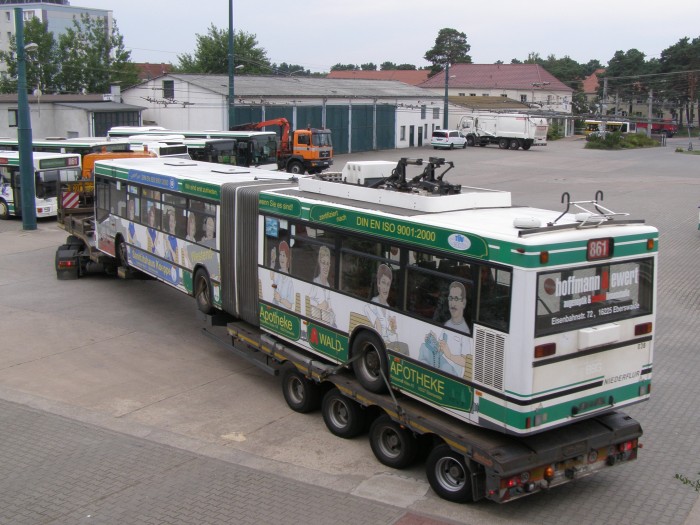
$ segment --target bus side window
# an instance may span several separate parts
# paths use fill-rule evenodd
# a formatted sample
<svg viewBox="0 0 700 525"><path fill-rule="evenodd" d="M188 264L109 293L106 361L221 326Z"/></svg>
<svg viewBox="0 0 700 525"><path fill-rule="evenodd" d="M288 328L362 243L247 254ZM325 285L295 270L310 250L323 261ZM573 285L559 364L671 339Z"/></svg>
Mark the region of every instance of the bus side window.
<svg viewBox="0 0 700 525"><path fill-rule="evenodd" d="M478 311L478 320L484 324L503 331L508 331L510 306L511 288L511 272L506 270L482 266L479 272Z"/></svg>

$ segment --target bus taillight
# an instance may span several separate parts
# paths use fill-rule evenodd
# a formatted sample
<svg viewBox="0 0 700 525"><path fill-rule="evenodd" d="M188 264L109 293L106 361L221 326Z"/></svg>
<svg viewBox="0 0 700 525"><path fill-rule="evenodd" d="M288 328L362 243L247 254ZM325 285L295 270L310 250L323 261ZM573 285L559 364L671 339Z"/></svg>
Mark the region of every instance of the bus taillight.
<svg viewBox="0 0 700 525"><path fill-rule="evenodd" d="M654 239L650 238L651 239L647 239L647 250L652 250L654 249L655 243Z"/></svg>
<svg viewBox="0 0 700 525"><path fill-rule="evenodd" d="M556 343L552 342L553 343L548 343L537 345L534 350L534 357L537 358L545 357L556 354Z"/></svg>
<svg viewBox="0 0 700 525"><path fill-rule="evenodd" d="M648 334L652 332L652 323L650 322L645 322L647 323L643 323L636 325L635 326L635 336L638 336Z"/></svg>

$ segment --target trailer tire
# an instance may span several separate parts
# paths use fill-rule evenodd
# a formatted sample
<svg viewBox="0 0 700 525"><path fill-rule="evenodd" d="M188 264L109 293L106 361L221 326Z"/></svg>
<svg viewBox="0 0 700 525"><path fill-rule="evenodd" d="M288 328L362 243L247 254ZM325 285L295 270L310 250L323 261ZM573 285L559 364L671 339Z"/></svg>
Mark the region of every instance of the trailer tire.
<svg viewBox="0 0 700 525"><path fill-rule="evenodd" d="M5 220L9 219L10 215L9 212L9 208L5 200L4 199L0 199L0 220Z"/></svg>
<svg viewBox="0 0 700 525"><path fill-rule="evenodd" d="M411 431L394 421L388 415L384 414L374 420L370 428L369 437L371 449L379 462L387 466L397 469L403 469L409 467L416 461L418 454L418 440Z"/></svg>
<svg viewBox="0 0 700 525"><path fill-rule="evenodd" d="M360 404L341 393L339 389L333 388L324 395L321 408L324 421L329 431L336 436L346 439L354 438L364 432L367 427L367 415L365 410Z"/></svg>
<svg viewBox="0 0 700 525"><path fill-rule="evenodd" d="M469 135L471 136L467 136L467 140L466 144L471 147L475 146L476 144L476 142L473 136Z"/></svg>
<svg viewBox="0 0 700 525"><path fill-rule="evenodd" d="M301 413L309 413L319 408L321 401L321 392L319 386L307 378L292 364L287 364L283 370L281 379L283 395L289 407L296 412Z"/></svg>
<svg viewBox="0 0 700 525"><path fill-rule="evenodd" d="M437 495L446 500L458 503L469 503L474 501L472 490L471 475L463 457L444 443L435 447L430 453L426 461L426 473L430 486Z"/></svg>
<svg viewBox="0 0 700 525"><path fill-rule="evenodd" d="M526 151L530 149L531 145L532 144L526 141L521 145L522 149Z"/></svg>
<svg viewBox="0 0 700 525"><path fill-rule="evenodd" d="M377 336L366 330L359 333L355 338L352 344L353 369L356 377L362 386L366 389L374 393L386 393L388 390L384 377L388 378L388 367L386 351L382 342Z"/></svg>
<svg viewBox="0 0 700 525"><path fill-rule="evenodd" d="M510 149L512 150L516 150L520 148L520 143L518 139L511 139L509 145Z"/></svg>
<svg viewBox="0 0 700 525"><path fill-rule="evenodd" d="M305 170L303 165L301 162L297 161L290 161L287 167L287 172L295 174L304 174Z"/></svg>
<svg viewBox="0 0 700 525"><path fill-rule="evenodd" d="M200 268L195 271L193 282L193 293L196 300L197 306L200 311L205 314L210 314L214 309L212 301L212 296L211 283L207 270Z"/></svg>
<svg viewBox="0 0 700 525"><path fill-rule="evenodd" d="M508 149L509 147L510 141L506 138L500 138L498 142L499 148L502 149Z"/></svg>

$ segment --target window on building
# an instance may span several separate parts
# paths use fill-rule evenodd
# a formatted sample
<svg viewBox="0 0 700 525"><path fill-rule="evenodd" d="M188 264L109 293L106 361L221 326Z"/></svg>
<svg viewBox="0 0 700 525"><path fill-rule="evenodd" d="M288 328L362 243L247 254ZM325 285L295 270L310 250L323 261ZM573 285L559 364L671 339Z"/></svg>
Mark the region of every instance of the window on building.
<svg viewBox="0 0 700 525"><path fill-rule="evenodd" d="M458 93L458 96L463 97L465 96L465 93Z"/></svg>
<svg viewBox="0 0 700 525"><path fill-rule="evenodd" d="M421 108L421 119L426 119L427 109L425 105L422 105Z"/></svg>
<svg viewBox="0 0 700 525"><path fill-rule="evenodd" d="M507 98L507 94L506 93L502 93L500 96L504 98Z"/></svg>
<svg viewBox="0 0 700 525"><path fill-rule="evenodd" d="M440 108L433 108L433 119L439 119L440 117Z"/></svg>
<svg viewBox="0 0 700 525"><path fill-rule="evenodd" d="M8 123L9 127L17 127L18 125L18 110L16 109L8 109Z"/></svg>
<svg viewBox="0 0 700 525"><path fill-rule="evenodd" d="M6 11L5 14L6 21L11 21L11 13L8 11Z"/></svg>
<svg viewBox="0 0 700 525"><path fill-rule="evenodd" d="M469 93L469 96L472 97L476 96L476 93Z"/></svg>
<svg viewBox="0 0 700 525"><path fill-rule="evenodd" d="M401 141L405 141L406 139L406 126L401 126L400 129L400 139Z"/></svg>
<svg viewBox="0 0 700 525"><path fill-rule="evenodd" d="M175 99L174 92L174 80L163 80L162 83L163 94L163 98L170 99Z"/></svg>
<svg viewBox="0 0 700 525"><path fill-rule="evenodd" d="M424 124L423 129L423 137L426 138L428 137L428 128L427 124Z"/></svg>
<svg viewBox="0 0 700 525"><path fill-rule="evenodd" d="M95 132L95 136L106 136L109 129L115 126L141 126L139 111L123 111L121 112L105 112L93 113L93 124Z"/></svg>
<svg viewBox="0 0 700 525"><path fill-rule="evenodd" d="M527 95L523 95L525 94L521 95L520 96L520 100L522 103L526 103L527 101Z"/></svg>
<svg viewBox="0 0 700 525"><path fill-rule="evenodd" d="M489 93L482 93L482 97L489 96Z"/></svg>

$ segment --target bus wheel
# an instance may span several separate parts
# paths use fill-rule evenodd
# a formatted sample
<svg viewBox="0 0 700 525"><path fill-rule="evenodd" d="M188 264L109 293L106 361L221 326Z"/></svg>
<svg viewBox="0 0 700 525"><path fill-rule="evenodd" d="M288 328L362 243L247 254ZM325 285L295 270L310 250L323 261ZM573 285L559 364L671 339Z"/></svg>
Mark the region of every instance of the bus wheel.
<svg viewBox="0 0 700 525"><path fill-rule="evenodd" d="M5 200L1 199L0 200L0 220L5 220L9 219L9 208Z"/></svg>
<svg viewBox="0 0 700 525"><path fill-rule="evenodd" d="M384 378L388 378L387 374L388 370L386 352L382 343L378 337L367 331L362 331L355 339L352 346L353 368L355 375L362 386L368 390L375 393L384 393L388 391L387 385Z"/></svg>
<svg viewBox="0 0 700 525"><path fill-rule="evenodd" d="M295 411L301 413L307 413L316 410L320 405L321 393L318 385L305 377L293 364L287 364L284 369L282 375L282 389L285 400L290 408Z"/></svg>
<svg viewBox="0 0 700 525"><path fill-rule="evenodd" d="M371 425L369 435L370 443L373 453L380 463L393 468L400 469L406 468L413 464L417 457L418 449L418 441L411 431L392 420L388 415L384 414L376 419Z"/></svg>
<svg viewBox="0 0 700 525"><path fill-rule="evenodd" d="M295 161L293 161L289 163L287 170L289 173L298 174L304 174L305 171L303 166L301 162Z"/></svg>
<svg viewBox="0 0 700 525"><path fill-rule="evenodd" d="M522 149L527 151L528 150L530 149L532 143L524 142L522 146Z"/></svg>
<svg viewBox="0 0 700 525"><path fill-rule="evenodd" d="M429 455L426 462L426 474L431 487L436 494L446 500L459 503L468 503L473 501L472 486L469 471L462 456L453 450L445 443L434 448Z"/></svg>
<svg viewBox="0 0 700 525"><path fill-rule="evenodd" d="M349 439L355 437L365 431L366 427L366 413L364 408L360 404L344 395L336 388L325 393L321 408L324 421L329 431L333 434L342 438Z"/></svg>
<svg viewBox="0 0 700 525"><path fill-rule="evenodd" d="M209 314L214 310L212 302L212 296L210 280L207 271L201 268L195 272L193 283L194 294L198 309L205 314Z"/></svg>

